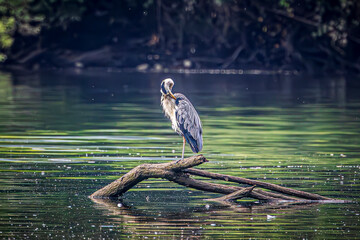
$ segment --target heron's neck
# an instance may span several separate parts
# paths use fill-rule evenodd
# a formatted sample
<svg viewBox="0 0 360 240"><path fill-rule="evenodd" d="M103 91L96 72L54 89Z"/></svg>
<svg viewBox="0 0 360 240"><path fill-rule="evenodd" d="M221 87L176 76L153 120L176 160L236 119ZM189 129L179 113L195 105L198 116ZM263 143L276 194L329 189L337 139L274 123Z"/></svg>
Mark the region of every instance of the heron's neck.
<svg viewBox="0 0 360 240"><path fill-rule="evenodd" d="M161 104L165 113L171 114L169 113L172 112L175 108L175 99L174 99L170 96L169 95L165 95L163 94L161 98Z"/></svg>
<svg viewBox="0 0 360 240"><path fill-rule="evenodd" d="M174 99L169 95L162 94L162 100L171 101L169 102L175 103L175 99Z"/></svg>

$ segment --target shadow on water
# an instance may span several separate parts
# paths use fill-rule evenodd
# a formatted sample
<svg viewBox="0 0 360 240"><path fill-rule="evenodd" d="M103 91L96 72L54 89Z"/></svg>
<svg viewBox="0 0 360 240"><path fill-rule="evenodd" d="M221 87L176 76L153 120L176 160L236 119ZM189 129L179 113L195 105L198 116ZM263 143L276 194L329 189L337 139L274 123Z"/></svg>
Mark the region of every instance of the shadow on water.
<svg viewBox="0 0 360 240"><path fill-rule="evenodd" d="M287 238L322 239L335 238L358 239L360 215L358 201L360 197L359 169L360 155L360 79L350 76L322 77L259 75L193 75L142 73L104 73L92 71L84 71L75 73L58 71L26 74L0 73L0 238L56 238L173 238L194 239ZM93 202L87 196L142 163L158 163L176 159L181 153L181 139L172 131L169 123L161 111L159 85L164 77L172 77L175 81L174 92L182 92L193 102L200 114L204 128L204 154L210 162L202 165L203 170L260 180L339 199L356 201L348 204L319 204L276 208L265 205L240 201L238 206L224 206L202 201L219 195L189 189L158 179L152 179L142 182L124 196L124 203L131 208L125 208L117 202L99 201ZM186 148L186 156L193 154Z"/></svg>

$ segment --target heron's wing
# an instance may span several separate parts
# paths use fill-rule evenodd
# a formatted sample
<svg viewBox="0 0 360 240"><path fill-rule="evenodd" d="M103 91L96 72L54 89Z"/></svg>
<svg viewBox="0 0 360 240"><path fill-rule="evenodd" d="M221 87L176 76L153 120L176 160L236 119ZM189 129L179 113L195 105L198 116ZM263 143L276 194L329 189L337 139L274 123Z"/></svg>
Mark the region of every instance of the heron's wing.
<svg viewBox="0 0 360 240"><path fill-rule="evenodd" d="M194 153L201 152L203 144L202 135L202 127L201 122L199 116L197 112L189 100L185 96L181 94L177 94L176 97L177 98L176 103L176 109L175 114L178 126L181 132L189 144L191 148Z"/></svg>

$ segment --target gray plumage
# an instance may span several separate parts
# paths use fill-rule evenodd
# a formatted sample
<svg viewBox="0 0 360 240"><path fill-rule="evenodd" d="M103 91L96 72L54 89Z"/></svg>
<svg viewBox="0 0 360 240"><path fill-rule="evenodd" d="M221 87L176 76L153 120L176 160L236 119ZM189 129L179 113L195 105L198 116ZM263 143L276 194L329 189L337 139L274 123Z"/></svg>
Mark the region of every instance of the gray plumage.
<svg viewBox="0 0 360 240"><path fill-rule="evenodd" d="M161 102L165 115L170 119L172 123L172 127L179 135L183 136L184 140L182 158L183 160L184 154L185 141L189 144L193 152L197 153L201 151L203 146L202 131L202 127L200 118L197 112L192 104L183 94L179 93L172 94L171 90L174 84L173 80L168 78L162 81L160 91L162 93Z"/></svg>
<svg viewBox="0 0 360 240"><path fill-rule="evenodd" d="M173 94L176 98L175 103L176 107L175 114L176 118L180 131L180 135L184 136L187 142L190 146L193 152L196 153L201 152L203 144L202 133L202 127L199 115L195 109L192 104L184 95L180 93Z"/></svg>

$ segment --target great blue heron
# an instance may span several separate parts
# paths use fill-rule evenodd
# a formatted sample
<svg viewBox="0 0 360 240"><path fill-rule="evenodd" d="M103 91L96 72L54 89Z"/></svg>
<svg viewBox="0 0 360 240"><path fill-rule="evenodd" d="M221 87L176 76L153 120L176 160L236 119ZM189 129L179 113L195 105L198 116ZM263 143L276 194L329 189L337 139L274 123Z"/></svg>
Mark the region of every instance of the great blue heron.
<svg viewBox="0 0 360 240"><path fill-rule="evenodd" d="M173 130L183 137L182 159L184 159L185 143L186 142L189 144L193 152L197 153L201 151L203 146L202 131L202 127L200 119L198 114L191 102L181 93L177 93L173 94L171 91L174 85L174 81L169 78L162 80L160 91L162 93L161 102L166 118L167 116L171 121Z"/></svg>

